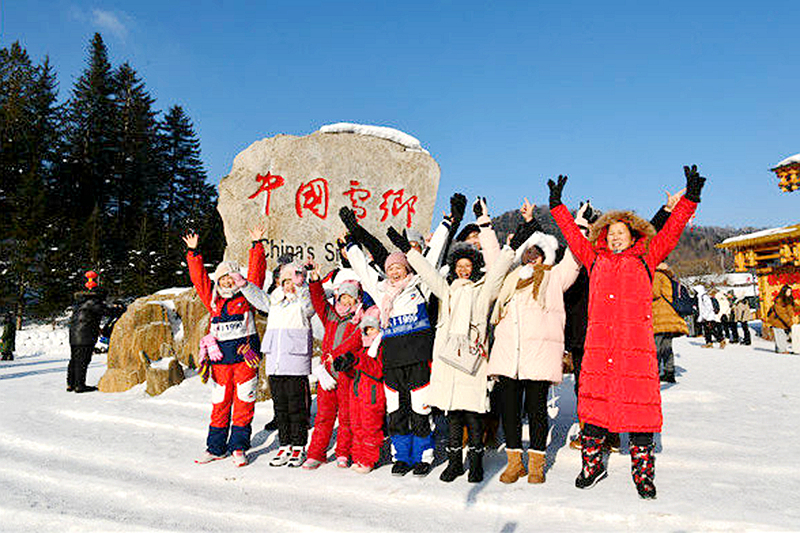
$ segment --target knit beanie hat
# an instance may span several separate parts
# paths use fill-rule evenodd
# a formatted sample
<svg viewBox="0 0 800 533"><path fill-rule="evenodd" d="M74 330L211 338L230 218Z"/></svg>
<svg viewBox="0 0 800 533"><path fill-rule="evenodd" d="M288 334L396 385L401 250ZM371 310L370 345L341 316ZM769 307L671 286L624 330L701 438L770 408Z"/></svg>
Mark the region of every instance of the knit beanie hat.
<svg viewBox="0 0 800 533"><path fill-rule="evenodd" d="M407 260L406 256L403 252L397 251L390 254L387 258L385 262L384 269L385 272L388 271L389 267L394 264L400 264L404 266L408 272L411 272L411 267Z"/></svg>
<svg viewBox="0 0 800 533"><path fill-rule="evenodd" d="M360 323L359 328L363 331L365 331L367 327L373 327L380 330L380 309L376 306L372 306L365 311Z"/></svg>
<svg viewBox="0 0 800 533"><path fill-rule="evenodd" d="M360 295L361 287L359 282L354 280L345 280L339 285L335 291L335 296L338 301L340 296L345 295L345 294L351 296L354 300L358 301L360 299Z"/></svg>

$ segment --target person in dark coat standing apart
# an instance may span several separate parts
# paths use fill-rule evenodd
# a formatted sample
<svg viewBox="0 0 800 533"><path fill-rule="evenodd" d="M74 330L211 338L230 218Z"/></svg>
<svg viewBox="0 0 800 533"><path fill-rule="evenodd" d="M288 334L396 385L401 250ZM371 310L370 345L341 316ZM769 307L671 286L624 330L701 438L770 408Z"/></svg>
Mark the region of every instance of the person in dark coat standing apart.
<svg viewBox="0 0 800 533"><path fill-rule="evenodd" d="M97 386L87 386L85 382L88 366L91 361L94 348L100 333L100 324L104 316L110 315L114 310L105 303L106 291L97 285L97 274L93 271L89 271L84 275L87 277L86 290L75 293L75 303L69 329L69 337L71 356L67 372L67 391L79 393L97 391Z"/></svg>
<svg viewBox="0 0 800 533"><path fill-rule="evenodd" d="M576 488L588 489L607 476L602 447L609 431L629 433L632 477L638 493L644 499L655 499L653 433L662 431L662 419L658 365L653 334L652 305L652 273L676 245L684 228L696 210L704 180L695 167L684 167L687 183L686 193L678 203L661 231L656 234L652 225L629 211L614 211L604 214L593 226L588 238L583 236L561 199L561 193L567 176L559 176L557 183L549 179L551 212L576 258L587 267L590 288L587 335L581 373L578 404L579 418L585 423L582 435L582 469L576 480Z"/></svg>

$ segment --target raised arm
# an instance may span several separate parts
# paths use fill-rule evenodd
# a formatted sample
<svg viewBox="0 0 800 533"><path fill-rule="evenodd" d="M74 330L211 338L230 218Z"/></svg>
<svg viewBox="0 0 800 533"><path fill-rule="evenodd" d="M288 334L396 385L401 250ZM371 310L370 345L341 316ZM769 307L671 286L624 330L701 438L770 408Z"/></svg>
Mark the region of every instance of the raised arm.
<svg viewBox="0 0 800 533"><path fill-rule="evenodd" d="M265 290L253 283L242 278L245 284L239 287L242 294L247 300L251 304L258 310L264 313L269 313L270 305L269 300L269 296Z"/></svg>
<svg viewBox="0 0 800 533"><path fill-rule="evenodd" d="M588 239L584 236L580 229L577 225L566 207L561 200L561 194L564 186L567 180L567 176L559 175L557 184L552 179L547 182L550 189L550 206L551 214L559 227L568 243L570 249L575 257L584 265L589 269L597 255Z"/></svg>
<svg viewBox="0 0 800 533"><path fill-rule="evenodd" d="M346 247L346 251L351 267L358 277L365 291L371 296L373 300L377 301L380 296L380 291L378 287L378 283L380 279L378 272L370 266L362 249L355 243L349 242Z"/></svg>
<svg viewBox="0 0 800 533"><path fill-rule="evenodd" d="M500 254L500 245L493 227L491 219L488 213L488 209L485 198L478 197L473 205L473 211L476 217L476 223L479 228L479 240L481 247L481 252L488 270Z"/></svg>
<svg viewBox="0 0 800 533"><path fill-rule="evenodd" d="M309 284L309 291L312 304L316 313L324 324L326 323L330 306L325 296L325 293L322 282L317 275L315 278L312 273L312 278Z"/></svg>
<svg viewBox="0 0 800 533"><path fill-rule="evenodd" d="M353 210L347 207L342 207L339 212L340 217L352 238L359 244L365 247L371 254L374 262L380 266L384 265L389 253L385 246L374 236L358 223L357 218Z"/></svg>
<svg viewBox="0 0 800 533"><path fill-rule="evenodd" d="M248 280L259 287L263 287L266 276L266 260L263 245L265 230L264 226L257 226L250 230L250 234L252 243L249 253L248 268Z"/></svg>
<svg viewBox="0 0 800 533"><path fill-rule="evenodd" d="M204 266L202 256L197 250L199 237L195 232L185 234L182 238L187 247L186 259L192 284L195 288L197 293L207 310L211 311L212 285L211 281Z"/></svg>
<svg viewBox="0 0 800 533"><path fill-rule="evenodd" d="M425 255L428 260L436 269L440 269L444 264L455 236L462 221L466 205L466 197L460 193L456 193L450 197L450 213L444 216L444 219L432 236L429 244L429 248Z"/></svg>
<svg viewBox="0 0 800 533"><path fill-rule="evenodd" d="M407 253L407 258L410 264L414 269L428 288L441 300L445 301L449 293L449 286L447 282L431 264L415 249L411 248Z"/></svg>
<svg viewBox="0 0 800 533"><path fill-rule="evenodd" d="M664 226L651 241L645 260L652 271L665 259L677 244L686 225L693 215L700 201L700 194L706 179L698 174L696 164L691 167L685 166L684 171L686 179L686 192L678 202Z"/></svg>

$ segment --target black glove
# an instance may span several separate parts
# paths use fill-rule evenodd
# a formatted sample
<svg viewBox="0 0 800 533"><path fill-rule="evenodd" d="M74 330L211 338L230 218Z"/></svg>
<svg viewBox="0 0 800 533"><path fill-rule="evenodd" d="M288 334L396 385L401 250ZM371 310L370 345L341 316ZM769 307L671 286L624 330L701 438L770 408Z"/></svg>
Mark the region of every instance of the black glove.
<svg viewBox="0 0 800 533"><path fill-rule="evenodd" d="M339 372L345 372L351 369L355 361L355 356L350 352L345 352L347 353L338 356L334 359L332 363L333 369Z"/></svg>
<svg viewBox="0 0 800 533"><path fill-rule="evenodd" d="M552 180L553 179L548 180L548 186L550 190L550 194L549 203L551 209L552 209L562 204L561 197L562 191L564 186L567 181L568 177L563 175L559 175L557 183Z"/></svg>
<svg viewBox="0 0 800 533"><path fill-rule="evenodd" d="M339 215L346 228L352 233L354 228L358 226L357 218L354 212L351 208L344 206L339 211Z"/></svg>
<svg viewBox="0 0 800 533"><path fill-rule="evenodd" d="M509 244L512 249L516 251L534 232L538 226L534 218L531 222L524 222L519 225L514 233L512 238Z"/></svg>
<svg viewBox="0 0 800 533"><path fill-rule="evenodd" d="M405 254L411 249L411 245L408 239L403 235L397 232L393 227L389 227L387 231L387 235L392 243Z"/></svg>
<svg viewBox="0 0 800 533"><path fill-rule="evenodd" d="M699 175L696 164L691 166L693 167L684 166L684 171L686 179L686 192L684 195L687 199L696 203L700 203L700 194L706 180L707 179Z"/></svg>
<svg viewBox="0 0 800 533"><path fill-rule="evenodd" d="M465 196L459 193L456 193L450 197L450 208L451 224L459 224L463 219L465 211L467 200Z"/></svg>
<svg viewBox="0 0 800 533"><path fill-rule="evenodd" d="M483 211L481 203L481 199L485 205L487 203L486 198L477 197L472 207L475 217L478 218L483 215Z"/></svg>

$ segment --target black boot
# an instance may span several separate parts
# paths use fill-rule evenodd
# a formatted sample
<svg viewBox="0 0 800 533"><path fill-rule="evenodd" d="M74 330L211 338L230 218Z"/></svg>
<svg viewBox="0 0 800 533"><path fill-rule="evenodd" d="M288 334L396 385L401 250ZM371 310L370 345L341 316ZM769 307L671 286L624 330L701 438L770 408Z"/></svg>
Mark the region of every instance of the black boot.
<svg viewBox="0 0 800 533"><path fill-rule="evenodd" d="M391 472L392 476L404 476L412 470L412 466L407 463L402 461L396 461L393 466Z"/></svg>
<svg viewBox="0 0 800 533"><path fill-rule="evenodd" d="M483 448L477 448L469 447L467 455L468 463L469 467L468 482L473 483L479 483L483 481L484 474L483 463Z"/></svg>
<svg viewBox="0 0 800 533"><path fill-rule="evenodd" d="M630 445L632 477L637 489L639 496L644 499L656 499L656 489L654 483L654 461L653 446L642 446Z"/></svg>
<svg viewBox="0 0 800 533"><path fill-rule="evenodd" d="M604 438L600 437L592 437L585 434L581 436L582 442L582 470L575 482L576 487L580 489L588 489L594 486L598 482L607 477L607 471L602 459L603 459Z"/></svg>
<svg viewBox="0 0 800 533"><path fill-rule="evenodd" d="M440 474L440 480L444 482L452 482L458 477L464 474L462 454L462 449L458 448L456 449L447 447L449 448L446 449L448 458L448 464L444 471Z"/></svg>

